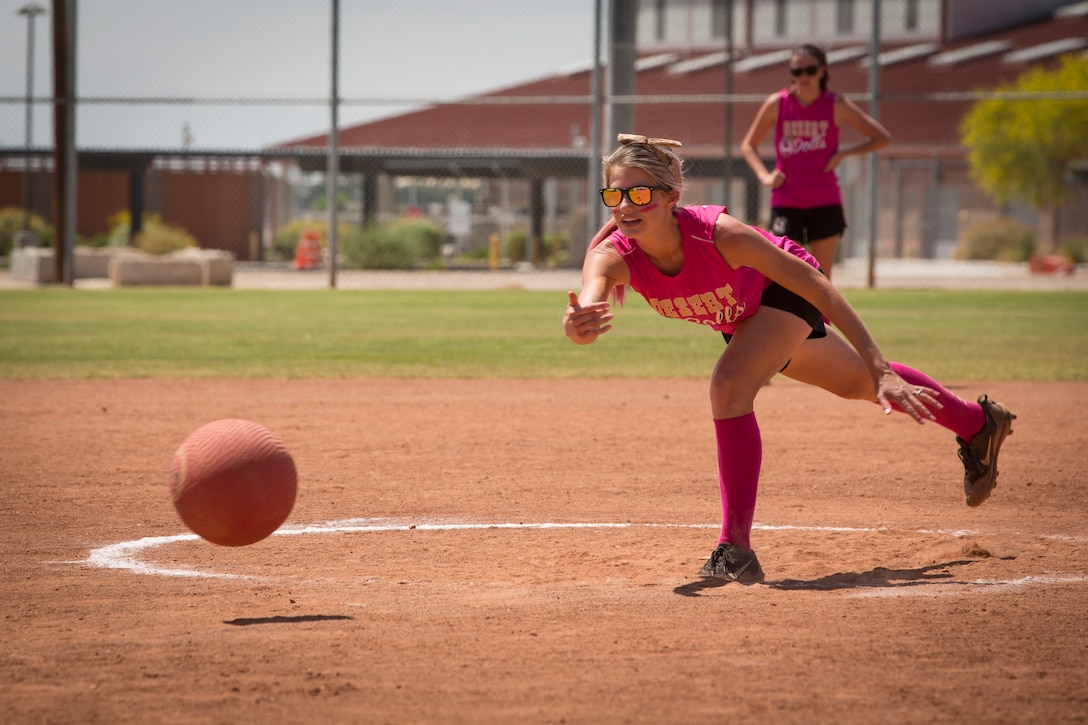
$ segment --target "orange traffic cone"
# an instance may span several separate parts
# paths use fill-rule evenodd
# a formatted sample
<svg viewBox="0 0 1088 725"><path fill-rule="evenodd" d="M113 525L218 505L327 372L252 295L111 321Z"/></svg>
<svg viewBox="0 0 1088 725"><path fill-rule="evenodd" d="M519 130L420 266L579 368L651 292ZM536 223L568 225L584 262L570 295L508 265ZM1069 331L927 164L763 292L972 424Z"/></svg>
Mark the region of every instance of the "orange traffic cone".
<svg viewBox="0 0 1088 725"><path fill-rule="evenodd" d="M1033 255L1029 261L1029 268L1030 272L1038 274L1056 274L1060 273L1068 275L1072 275L1076 266L1067 259L1058 255Z"/></svg>
<svg viewBox="0 0 1088 725"><path fill-rule="evenodd" d="M321 261L321 250L318 233L314 230L305 230L301 236L296 247L295 263L294 264L295 268L301 270L310 269L318 266Z"/></svg>

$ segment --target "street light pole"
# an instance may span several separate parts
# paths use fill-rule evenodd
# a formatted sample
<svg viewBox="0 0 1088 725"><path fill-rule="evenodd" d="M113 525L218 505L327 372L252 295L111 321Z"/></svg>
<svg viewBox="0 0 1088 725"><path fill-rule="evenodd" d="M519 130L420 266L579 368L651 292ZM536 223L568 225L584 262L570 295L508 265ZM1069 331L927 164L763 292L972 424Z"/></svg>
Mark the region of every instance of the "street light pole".
<svg viewBox="0 0 1088 725"><path fill-rule="evenodd" d="M29 231L33 189L31 174L32 124L33 118L33 87L34 41L35 37L34 26L36 16L45 13L45 8L35 3L31 2L19 8L17 12L27 18L27 52L26 75L25 132L24 202L23 231Z"/></svg>

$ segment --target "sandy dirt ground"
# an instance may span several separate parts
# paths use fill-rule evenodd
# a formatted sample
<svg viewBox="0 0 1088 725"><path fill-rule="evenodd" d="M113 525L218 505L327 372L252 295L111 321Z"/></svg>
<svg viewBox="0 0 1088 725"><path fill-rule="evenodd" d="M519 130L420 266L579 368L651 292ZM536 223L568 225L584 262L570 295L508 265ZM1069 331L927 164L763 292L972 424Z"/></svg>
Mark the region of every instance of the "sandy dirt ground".
<svg viewBox="0 0 1088 725"><path fill-rule="evenodd" d="M342 380L0 381L0 546L3 552L0 640L0 722L9 723L584 723L671 722L1058 723L1088 721L1088 492L1085 479L1088 384L956 383L952 389L967 398L986 391L1020 416L1000 458L1001 477L993 497L977 510L963 504L960 466L952 434L779 378L756 401L766 452L753 544L768 575L764 586L720 585L695 575L717 540L720 517L706 381L442 381L349 379ZM276 534L247 548L216 547L188 533L169 503L168 471L173 452L189 433L209 421L233 417L259 421L284 439L300 471L299 497L288 521Z"/></svg>

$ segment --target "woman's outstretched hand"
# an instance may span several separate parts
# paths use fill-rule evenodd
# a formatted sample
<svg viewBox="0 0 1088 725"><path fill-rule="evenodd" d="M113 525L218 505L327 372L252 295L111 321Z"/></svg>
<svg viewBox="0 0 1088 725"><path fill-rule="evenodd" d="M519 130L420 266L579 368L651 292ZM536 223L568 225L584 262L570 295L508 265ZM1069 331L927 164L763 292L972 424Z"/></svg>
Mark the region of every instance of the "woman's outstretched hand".
<svg viewBox="0 0 1088 725"><path fill-rule="evenodd" d="M611 329L611 325L607 324L613 319L609 303L605 301L592 303L585 306L580 305L577 296L574 292L568 292L569 300L563 319L564 334L576 344L585 345L593 342L601 335Z"/></svg>
<svg viewBox="0 0 1088 725"><path fill-rule="evenodd" d="M894 404L921 425L927 420L936 421L931 409L939 410L944 407L937 399L939 391L923 386L912 386L893 371L889 370L882 375L878 383L877 392L877 399L886 414L891 414Z"/></svg>

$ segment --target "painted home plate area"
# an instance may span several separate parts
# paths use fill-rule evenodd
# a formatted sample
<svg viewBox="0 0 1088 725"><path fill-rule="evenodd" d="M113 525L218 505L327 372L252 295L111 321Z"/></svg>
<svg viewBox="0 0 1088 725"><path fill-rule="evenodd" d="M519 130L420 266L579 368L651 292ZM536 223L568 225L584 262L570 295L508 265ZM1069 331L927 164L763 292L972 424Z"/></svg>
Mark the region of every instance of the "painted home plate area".
<svg viewBox="0 0 1088 725"><path fill-rule="evenodd" d="M725 584L695 575L718 540L719 515L713 430L704 380L345 380L66 380L0 382L0 544L4 548L0 720L6 723L291 722L1083 722L1088 708L1088 492L1085 485L1088 385L1077 383L961 383L950 387L964 398L986 392L1019 415L1001 456L999 486L977 510L963 504L961 467L951 433L779 378L756 400L765 454L753 543L768 577L764 585ZM168 476L172 454L187 435L207 422L230 418L256 421L282 438L298 468L298 498L284 526L248 547L219 547L190 534L171 505Z"/></svg>

